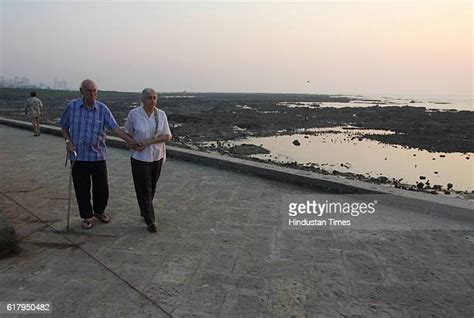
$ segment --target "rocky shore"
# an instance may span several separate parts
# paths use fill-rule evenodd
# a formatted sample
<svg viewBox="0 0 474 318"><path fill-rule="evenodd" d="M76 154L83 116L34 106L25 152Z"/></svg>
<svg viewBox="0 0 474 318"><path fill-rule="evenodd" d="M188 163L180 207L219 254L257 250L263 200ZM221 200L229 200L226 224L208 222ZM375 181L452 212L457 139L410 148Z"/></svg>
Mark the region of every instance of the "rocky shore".
<svg viewBox="0 0 474 318"><path fill-rule="evenodd" d="M228 147L224 145L225 141L255 137L293 134L302 129L349 126L365 129L390 130L394 134L368 134L360 137L385 143L437 152L458 152L465 153L474 152L474 111L439 110L429 109L407 105L402 107L383 105L376 100L370 101L375 105L370 107L344 107L340 108L318 107L319 103L328 102L347 103L354 99L342 96L295 94L243 94L221 93L161 93L159 107L167 113L174 138L173 145L181 147L209 151L214 151L252 160L262 160L249 157L256 153L266 153L266 149L252 145ZM279 163L269 160L273 163L323 173L337 174L349 178L378 183L385 183L410 190L437 193L451 193L446 184L440 189L425 184L421 185L405 184L401 181L384 177L371 178L366 176L333 170L329 172L319 165L303 165L295 163ZM45 106L45 123L56 124L68 101L79 97L78 92L41 90L37 92ZM98 98L108 104L121 126L131 108L139 105L140 93L101 91ZM24 89L0 89L0 116L24 120L23 105L29 91ZM302 104L311 103L312 107L288 107L283 104L289 101Z"/></svg>
<svg viewBox="0 0 474 318"><path fill-rule="evenodd" d="M378 184L383 184L406 190L428 193L435 195L439 194L452 196L470 200L474 199L474 191L462 191L453 189L453 183L448 183L444 185L436 184L430 184L426 177L420 176L420 181L414 184L407 183L402 179L391 178L384 176L371 177L371 176L344 171L339 171L338 168L344 168L342 163L340 167L327 168L327 164L302 164L295 162L283 162L271 159L263 159L252 157L252 155L259 154L266 154L271 153L262 146L249 145L243 144L229 147L224 144L208 143L209 144L191 145L182 145L187 148L195 150L211 152L217 152L221 154L264 163L270 163L284 167L309 171L327 175L335 175L350 179L355 180Z"/></svg>

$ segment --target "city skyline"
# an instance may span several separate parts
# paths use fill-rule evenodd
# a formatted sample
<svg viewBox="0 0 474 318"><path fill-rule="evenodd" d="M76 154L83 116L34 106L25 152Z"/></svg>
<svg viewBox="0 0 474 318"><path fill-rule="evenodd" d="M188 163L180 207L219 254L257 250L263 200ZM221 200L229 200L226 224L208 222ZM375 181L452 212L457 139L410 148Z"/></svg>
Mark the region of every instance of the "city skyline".
<svg viewBox="0 0 474 318"><path fill-rule="evenodd" d="M436 1L427 6L425 1L383 1L361 2L323 1L289 3L262 1L241 3L177 2L140 3L115 1L93 3L81 1L40 1L36 2L1 0L1 75L10 78L22 74L35 82L44 82L45 78L61 77L74 90L85 77L95 79L100 90L139 91L144 87L152 86L161 91L297 93L383 95L455 95L470 96L472 92L472 4L468 1Z"/></svg>
<svg viewBox="0 0 474 318"><path fill-rule="evenodd" d="M68 84L65 80L54 78L52 84L49 84L42 81L38 82L32 82L28 77L24 76L14 76L13 78L9 78L4 76L0 76L0 88L29 88L46 89L67 90L71 90Z"/></svg>

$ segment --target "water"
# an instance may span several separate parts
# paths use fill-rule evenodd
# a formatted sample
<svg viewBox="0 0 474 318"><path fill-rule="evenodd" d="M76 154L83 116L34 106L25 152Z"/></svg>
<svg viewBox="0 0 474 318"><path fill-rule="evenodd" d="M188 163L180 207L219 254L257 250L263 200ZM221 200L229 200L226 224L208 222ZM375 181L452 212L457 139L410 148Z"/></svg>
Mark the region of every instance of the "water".
<svg viewBox="0 0 474 318"><path fill-rule="evenodd" d="M449 96L445 97L441 96L420 96L412 98L388 97L374 97L352 96L341 96L340 97L346 97L353 98L350 102L346 103L336 102L316 102L318 101L300 102L284 101L276 104L283 106L286 106L290 108L301 107L311 108L324 107L332 107L336 108L351 107L369 107L378 105L382 107L389 106L400 106L425 107L428 109L453 110L463 110L474 111L474 106L472 97L468 96L455 97Z"/></svg>
<svg viewBox="0 0 474 318"><path fill-rule="evenodd" d="M390 134L395 133L390 131L352 129L348 130L343 127L315 129L308 130L316 133L316 135L306 135L302 133L291 135L252 138L230 142L227 145L249 144L260 145L269 150L269 155L260 154L252 157L282 162L296 162L300 164L313 163L326 170L330 171L335 170L360 174L370 177L383 176L398 179L404 178L402 182L413 184L420 181L425 183L428 179L431 185L442 185L445 189L448 183L453 183L454 189L464 191L474 191L473 172L474 153L447 153L433 152L382 143L367 139L358 140L362 134ZM296 147L292 142L296 139L302 144ZM419 179L423 176L427 179Z"/></svg>

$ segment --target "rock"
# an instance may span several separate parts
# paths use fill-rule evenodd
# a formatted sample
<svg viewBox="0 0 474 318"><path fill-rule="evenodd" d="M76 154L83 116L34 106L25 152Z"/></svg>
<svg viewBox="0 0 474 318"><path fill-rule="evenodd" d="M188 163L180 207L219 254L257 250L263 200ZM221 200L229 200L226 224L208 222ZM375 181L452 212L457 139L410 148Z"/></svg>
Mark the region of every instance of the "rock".
<svg viewBox="0 0 474 318"><path fill-rule="evenodd" d="M438 174L438 171L435 171L434 174Z"/></svg>
<svg viewBox="0 0 474 318"><path fill-rule="evenodd" d="M424 187L424 183L422 182L420 182L416 184L416 186L418 189L419 190L423 189Z"/></svg>
<svg viewBox="0 0 474 318"><path fill-rule="evenodd" d="M441 191L442 189L442 185L435 184L434 186L433 184L433 189L436 190Z"/></svg>
<svg viewBox="0 0 474 318"><path fill-rule="evenodd" d="M380 183L386 183L388 182L388 178L384 176L380 176L376 178L376 181Z"/></svg>
<svg viewBox="0 0 474 318"><path fill-rule="evenodd" d="M229 152L232 154L243 155L245 156L257 154L269 154L270 152L269 150L260 146L253 145L249 144L243 144L241 145L236 145L232 147L229 148Z"/></svg>
<svg viewBox="0 0 474 318"><path fill-rule="evenodd" d="M299 141L295 139L292 143L296 146L300 146L301 145Z"/></svg>
<svg viewBox="0 0 474 318"><path fill-rule="evenodd" d="M439 156L442 158L446 157L446 155L442 154Z"/></svg>
<svg viewBox="0 0 474 318"><path fill-rule="evenodd" d="M447 185L447 189L449 190L453 188L453 184L452 183L448 183Z"/></svg>
<svg viewBox="0 0 474 318"><path fill-rule="evenodd" d="M303 137L306 138L306 139L310 137L306 135Z"/></svg>
<svg viewBox="0 0 474 318"><path fill-rule="evenodd" d="M19 248L17 244L16 236L15 231L13 227L7 219L3 215L0 211L0 258L10 256L8 255L14 254L19 252Z"/></svg>
<svg viewBox="0 0 474 318"><path fill-rule="evenodd" d="M425 180L426 178L426 176L420 176L419 179L421 180Z"/></svg>

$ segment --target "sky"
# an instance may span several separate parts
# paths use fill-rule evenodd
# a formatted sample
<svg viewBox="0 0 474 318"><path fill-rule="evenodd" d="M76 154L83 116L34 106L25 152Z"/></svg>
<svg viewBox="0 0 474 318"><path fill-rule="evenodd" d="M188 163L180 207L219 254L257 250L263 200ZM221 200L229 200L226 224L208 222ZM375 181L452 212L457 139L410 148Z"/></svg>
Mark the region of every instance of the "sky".
<svg viewBox="0 0 474 318"><path fill-rule="evenodd" d="M374 1L249 1L243 2L221 1L216 2L192 1L92 1L70 0L44 1L0 0L1 21L0 36L0 74L6 77L25 76L34 82L52 82L54 78L65 79L72 88L78 87L82 79L93 78L101 90L140 91L145 87L152 87L162 92L237 92L310 93L413 96L414 95L471 96L473 89L473 62L472 45L473 39L472 2L452 0Z"/></svg>

